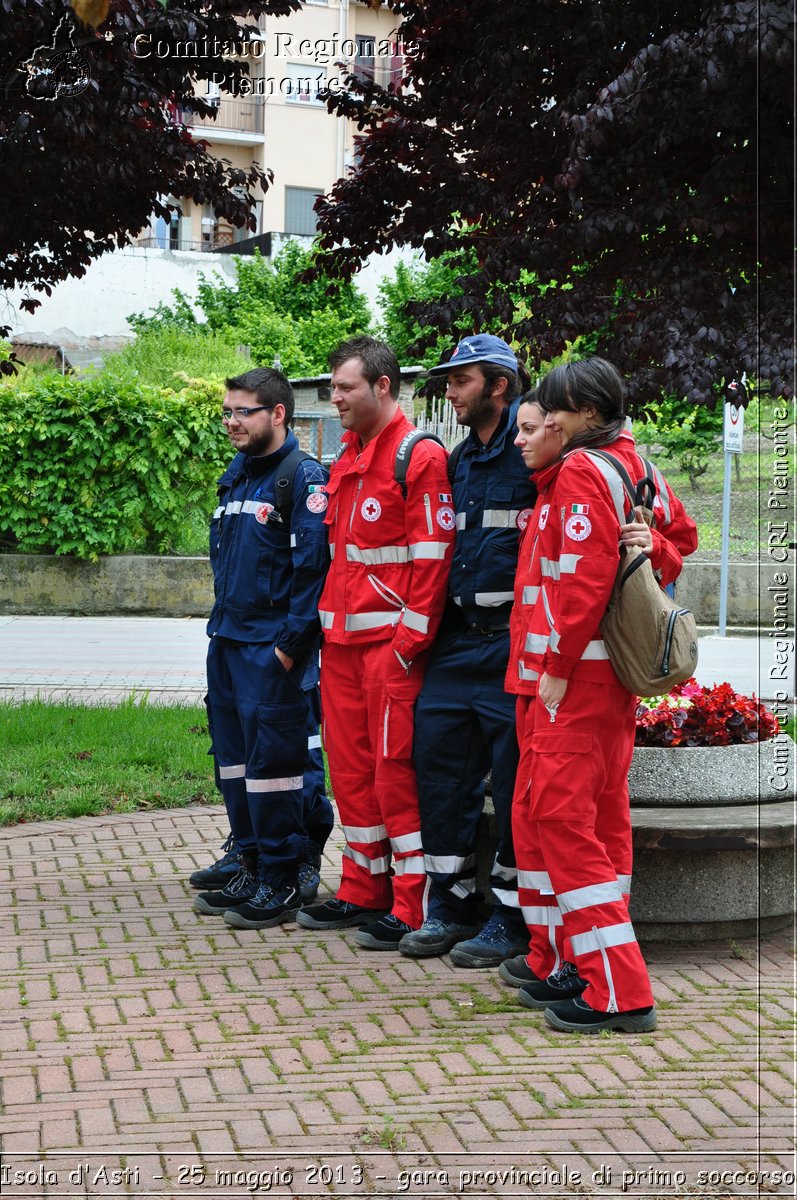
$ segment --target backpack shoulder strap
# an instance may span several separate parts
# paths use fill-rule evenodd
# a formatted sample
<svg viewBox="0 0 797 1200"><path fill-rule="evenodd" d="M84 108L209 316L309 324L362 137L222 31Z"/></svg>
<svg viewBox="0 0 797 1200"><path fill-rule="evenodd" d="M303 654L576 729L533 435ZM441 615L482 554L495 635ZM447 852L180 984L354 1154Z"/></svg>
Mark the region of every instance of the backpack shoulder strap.
<svg viewBox="0 0 797 1200"><path fill-rule="evenodd" d="M466 444L468 438L464 438L457 443L450 452L447 464L447 469L449 481L453 488L454 479L457 465Z"/></svg>
<svg viewBox="0 0 797 1200"><path fill-rule="evenodd" d="M397 448L394 465L394 478L401 491L406 498L407 490L406 480L412 452L416 444L423 440L432 440L442 446L442 440L430 431L413 429L406 434Z"/></svg>
<svg viewBox="0 0 797 1200"><path fill-rule="evenodd" d="M624 524L627 520L627 516L623 502L623 492L632 510L636 503L636 491L634 483L623 465L612 455L597 449L590 449L583 452L596 463L609 486L619 523ZM615 486L604 468L599 467L601 462L607 464L618 476L622 487Z"/></svg>
<svg viewBox="0 0 797 1200"><path fill-rule="evenodd" d="M284 457L279 465L275 482L275 493L276 499L275 506L279 511L283 522L290 524L290 514L293 506L295 473L300 463L309 459L314 459L312 455L302 450L297 446Z"/></svg>

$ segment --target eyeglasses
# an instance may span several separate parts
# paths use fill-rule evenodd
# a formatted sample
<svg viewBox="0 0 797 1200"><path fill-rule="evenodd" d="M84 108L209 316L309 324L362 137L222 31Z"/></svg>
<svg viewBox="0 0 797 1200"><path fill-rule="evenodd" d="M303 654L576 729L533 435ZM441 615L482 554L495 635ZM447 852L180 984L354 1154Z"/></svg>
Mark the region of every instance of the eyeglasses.
<svg viewBox="0 0 797 1200"><path fill-rule="evenodd" d="M234 410L227 409L223 409L221 416L222 422L227 423L233 420L240 421L244 421L255 413L262 411L272 411L274 406L270 405L268 406L245 407Z"/></svg>

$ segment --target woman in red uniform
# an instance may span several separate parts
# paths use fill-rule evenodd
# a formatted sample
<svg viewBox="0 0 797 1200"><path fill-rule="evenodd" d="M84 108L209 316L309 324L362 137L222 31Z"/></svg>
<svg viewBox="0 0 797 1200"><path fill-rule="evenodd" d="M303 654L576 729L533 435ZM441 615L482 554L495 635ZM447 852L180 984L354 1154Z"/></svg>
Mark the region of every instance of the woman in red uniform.
<svg viewBox="0 0 797 1200"><path fill-rule="evenodd" d="M563 456L534 475L540 495L521 548L518 577L520 617L515 623L510 672L525 697L519 704L520 763L513 805L513 830L518 861L521 903L531 935L530 955L501 965L502 978L520 988L520 1000L531 1008L544 1008L547 1022L558 1029L586 1032L614 1029L630 1032L654 1030L657 1019L647 973L627 911L632 852L627 778L634 742L636 699L617 681L598 630L616 574L620 541L645 545L664 585L678 576L683 554L696 548L696 529L662 477L656 472L656 530L644 531L624 518L624 498L612 467L589 455L589 448L606 448L636 480L646 473L630 435L624 431L623 382L612 365L595 357L555 369L542 381L533 397L547 414L546 426L561 437Z"/></svg>

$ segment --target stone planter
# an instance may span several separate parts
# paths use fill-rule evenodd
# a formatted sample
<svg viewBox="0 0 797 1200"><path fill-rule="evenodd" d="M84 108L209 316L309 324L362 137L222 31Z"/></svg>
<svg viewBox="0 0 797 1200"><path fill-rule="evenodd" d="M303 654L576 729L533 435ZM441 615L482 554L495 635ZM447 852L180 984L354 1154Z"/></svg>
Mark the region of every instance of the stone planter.
<svg viewBox="0 0 797 1200"><path fill-rule="evenodd" d="M792 921L794 904L794 744L784 734L770 741L729 747L682 748L637 748L629 777L635 858L630 912L640 938L659 942L753 936L780 928Z"/></svg>

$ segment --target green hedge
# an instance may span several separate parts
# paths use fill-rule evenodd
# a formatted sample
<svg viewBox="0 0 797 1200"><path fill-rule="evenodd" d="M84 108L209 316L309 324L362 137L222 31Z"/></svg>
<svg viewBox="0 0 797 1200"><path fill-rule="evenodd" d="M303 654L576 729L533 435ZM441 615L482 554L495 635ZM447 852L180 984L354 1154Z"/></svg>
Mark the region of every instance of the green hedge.
<svg viewBox="0 0 797 1200"><path fill-rule="evenodd" d="M192 380L179 392L103 377L80 381L70 376L50 375L31 379L22 386L0 388L0 541L5 548L31 553L51 553L93 560L108 554L169 552L186 513L200 505L209 515L214 501L216 480L230 459L230 447L219 418L223 395L223 384Z"/></svg>

